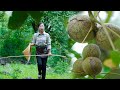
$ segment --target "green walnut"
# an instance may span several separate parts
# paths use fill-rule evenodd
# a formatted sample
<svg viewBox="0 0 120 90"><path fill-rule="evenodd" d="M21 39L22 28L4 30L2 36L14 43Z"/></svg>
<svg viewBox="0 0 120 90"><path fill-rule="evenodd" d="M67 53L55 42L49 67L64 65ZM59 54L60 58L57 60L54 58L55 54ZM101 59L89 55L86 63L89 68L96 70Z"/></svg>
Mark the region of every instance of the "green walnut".
<svg viewBox="0 0 120 90"><path fill-rule="evenodd" d="M87 44L89 45L85 46L82 52L82 56L84 60L86 58L89 57L95 57L100 58L101 54L101 51L98 45L94 44Z"/></svg>
<svg viewBox="0 0 120 90"><path fill-rule="evenodd" d="M84 15L76 14L78 15L75 15L69 20L67 28L68 34L70 37L72 39L77 42L82 42L86 35L90 29L90 28L92 25L91 21L89 17L90 16ZM93 32L96 28L96 24L93 24L93 29L89 34L85 41L85 42L89 42L87 41L94 39L94 32Z"/></svg>
<svg viewBox="0 0 120 90"><path fill-rule="evenodd" d="M94 78L95 78L95 76L99 74L101 72L102 68L102 63L100 59L96 57L88 57L83 61L82 65L83 69L85 72L87 74Z"/></svg>
<svg viewBox="0 0 120 90"><path fill-rule="evenodd" d="M76 74L80 76L85 76L86 75L82 67L82 65L83 59L81 58L79 59L74 62L72 72L74 72L74 74Z"/></svg>
<svg viewBox="0 0 120 90"><path fill-rule="evenodd" d="M97 45L100 45L98 46L104 50L108 50L106 51L112 50L112 48L108 38L102 26L99 26L98 28L98 32L96 34L96 41ZM120 39L117 37L119 36L117 36L113 33L110 31L108 30L110 29L115 32L120 35L120 27L117 26L113 24L109 23L105 23L105 26L108 28L110 28L106 30L108 31L108 32L112 41L113 41L113 44L115 44L115 48L118 49L120 49L117 45L116 42L116 40Z"/></svg>

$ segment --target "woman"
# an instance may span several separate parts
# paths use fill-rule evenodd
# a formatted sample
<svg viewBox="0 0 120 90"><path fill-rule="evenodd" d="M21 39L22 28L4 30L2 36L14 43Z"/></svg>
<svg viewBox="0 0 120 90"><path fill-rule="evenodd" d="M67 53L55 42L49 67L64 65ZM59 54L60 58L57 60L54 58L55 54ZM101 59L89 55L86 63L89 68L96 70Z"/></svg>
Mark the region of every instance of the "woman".
<svg viewBox="0 0 120 90"><path fill-rule="evenodd" d="M49 34L45 32L45 28L44 23L40 23L38 27L38 32L34 34L32 42L29 44L32 46L36 46L36 55L43 55L43 56L36 56L38 69L38 79L45 79L46 75L46 67L47 59L48 57L49 56L52 55L51 52L51 39ZM44 55L44 54L48 54L49 55L47 56L45 56Z"/></svg>

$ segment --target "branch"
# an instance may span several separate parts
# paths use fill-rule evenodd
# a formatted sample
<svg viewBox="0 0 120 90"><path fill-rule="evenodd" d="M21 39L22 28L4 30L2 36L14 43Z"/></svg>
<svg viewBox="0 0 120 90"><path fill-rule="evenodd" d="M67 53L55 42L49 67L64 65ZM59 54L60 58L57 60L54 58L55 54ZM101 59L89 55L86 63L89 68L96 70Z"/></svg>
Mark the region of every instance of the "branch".
<svg viewBox="0 0 120 90"><path fill-rule="evenodd" d="M88 11L88 13L92 21L93 20L95 22L96 22L102 26L107 36L113 50L115 50L115 47L113 43L107 30L107 29L99 16L98 14L98 18L100 19L100 22L98 21L96 17L95 18L91 11ZM110 29L109 30L119 37L120 39L120 36L115 32Z"/></svg>
<svg viewBox="0 0 120 90"><path fill-rule="evenodd" d="M92 31L93 27L93 25L91 21L91 26L88 32L82 42L83 44L84 42L88 36L91 31Z"/></svg>
<svg viewBox="0 0 120 90"><path fill-rule="evenodd" d="M93 21L97 21L95 17L94 16L91 11L88 11L89 16L91 20L91 26L88 32L84 38L82 42L83 44L84 42L92 30L93 29L93 25L95 22ZM97 16L99 13L98 11Z"/></svg>
<svg viewBox="0 0 120 90"><path fill-rule="evenodd" d="M99 16L98 14L98 18L100 19L100 22L107 36L110 43L113 50L115 50L115 47L112 40L111 39L111 38L107 30L107 29Z"/></svg>
<svg viewBox="0 0 120 90"><path fill-rule="evenodd" d="M91 32L93 28L93 24L96 22L100 23L94 16L91 11L88 11L89 16L92 22L91 21L91 26L88 32L82 42L83 44L84 42L88 36L90 32ZM100 11L98 11L96 15L96 17L97 17Z"/></svg>
<svg viewBox="0 0 120 90"><path fill-rule="evenodd" d="M107 27L109 30L110 31L114 34L120 38L120 35L115 32L111 29Z"/></svg>
<svg viewBox="0 0 120 90"><path fill-rule="evenodd" d="M92 21L95 22L96 22L101 25L101 24L96 18L96 16L95 18L91 11L88 11L89 16Z"/></svg>
<svg viewBox="0 0 120 90"><path fill-rule="evenodd" d="M98 14L99 15L100 11L93 11L97 13L96 15L94 15L97 19Z"/></svg>
<svg viewBox="0 0 120 90"><path fill-rule="evenodd" d="M45 54L41 55L25 55L13 56L1 57L0 56L0 60L2 58L12 58L19 57L32 56L49 56L48 54ZM64 58L66 58L66 56L58 55L52 54L51 56L58 56Z"/></svg>

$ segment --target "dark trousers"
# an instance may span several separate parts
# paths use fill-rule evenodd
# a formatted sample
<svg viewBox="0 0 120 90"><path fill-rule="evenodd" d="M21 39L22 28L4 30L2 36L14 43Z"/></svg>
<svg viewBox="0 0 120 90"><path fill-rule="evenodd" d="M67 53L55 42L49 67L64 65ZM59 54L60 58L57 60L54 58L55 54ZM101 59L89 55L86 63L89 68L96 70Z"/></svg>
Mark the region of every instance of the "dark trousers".
<svg viewBox="0 0 120 90"><path fill-rule="evenodd" d="M41 58L40 56L36 56L37 60L38 72L39 75L42 75L42 79L45 79L46 75L46 68L47 58L49 57Z"/></svg>

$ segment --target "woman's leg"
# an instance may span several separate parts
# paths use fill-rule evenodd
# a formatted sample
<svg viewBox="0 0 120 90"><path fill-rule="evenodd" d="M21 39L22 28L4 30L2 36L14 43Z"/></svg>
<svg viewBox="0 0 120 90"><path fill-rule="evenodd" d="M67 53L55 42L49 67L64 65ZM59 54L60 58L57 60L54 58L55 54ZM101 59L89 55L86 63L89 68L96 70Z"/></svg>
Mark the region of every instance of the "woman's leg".
<svg viewBox="0 0 120 90"><path fill-rule="evenodd" d="M42 61L41 57L37 56L36 55L37 61L38 73L38 75L41 75L42 74L41 69L42 71Z"/></svg>
<svg viewBox="0 0 120 90"><path fill-rule="evenodd" d="M47 59L48 57L44 58L42 58L42 79L45 79L46 75L46 69Z"/></svg>

